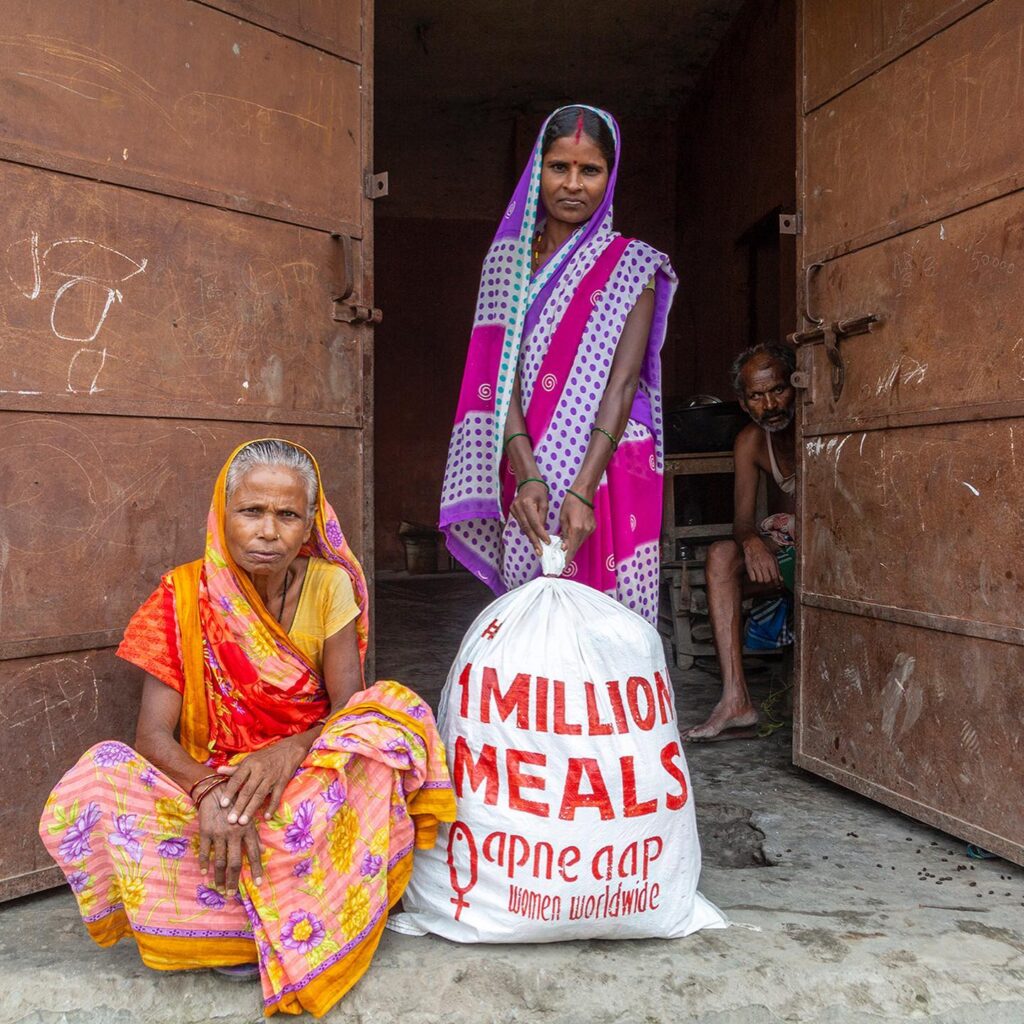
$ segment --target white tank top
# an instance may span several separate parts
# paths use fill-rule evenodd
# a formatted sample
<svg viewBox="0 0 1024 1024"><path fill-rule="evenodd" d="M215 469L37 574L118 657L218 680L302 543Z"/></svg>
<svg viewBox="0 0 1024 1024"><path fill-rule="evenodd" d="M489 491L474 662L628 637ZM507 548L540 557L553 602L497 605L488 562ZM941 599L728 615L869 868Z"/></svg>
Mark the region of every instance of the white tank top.
<svg viewBox="0 0 1024 1024"><path fill-rule="evenodd" d="M786 494L792 494L795 490L795 473L785 477L782 474L775 457L772 442L772 436L770 431L765 431L772 475L775 482L781 491Z"/></svg>

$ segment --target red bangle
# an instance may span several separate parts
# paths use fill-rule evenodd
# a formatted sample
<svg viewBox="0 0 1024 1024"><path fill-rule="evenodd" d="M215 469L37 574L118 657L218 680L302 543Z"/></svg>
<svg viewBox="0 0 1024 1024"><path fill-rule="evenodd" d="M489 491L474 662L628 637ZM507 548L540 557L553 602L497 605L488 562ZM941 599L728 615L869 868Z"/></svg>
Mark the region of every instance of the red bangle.
<svg viewBox="0 0 1024 1024"><path fill-rule="evenodd" d="M188 791L188 796L194 800L194 794L196 789L200 787L203 783L208 782L213 779L224 778L216 773L212 773L202 777L194 782Z"/></svg>
<svg viewBox="0 0 1024 1024"><path fill-rule="evenodd" d="M219 776L209 783L197 796L193 798L193 802L198 808L203 799L216 789L228 782L227 777Z"/></svg>

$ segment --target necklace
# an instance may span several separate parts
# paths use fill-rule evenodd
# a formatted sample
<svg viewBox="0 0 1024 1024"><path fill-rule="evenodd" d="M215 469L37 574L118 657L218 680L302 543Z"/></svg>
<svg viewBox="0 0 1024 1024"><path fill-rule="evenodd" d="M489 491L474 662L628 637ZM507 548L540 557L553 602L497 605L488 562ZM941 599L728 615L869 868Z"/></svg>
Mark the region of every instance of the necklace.
<svg viewBox="0 0 1024 1024"><path fill-rule="evenodd" d="M541 255L539 247L543 237L543 230L539 230L535 233L534 242L532 249L532 268L534 272L539 268Z"/></svg>
<svg viewBox="0 0 1024 1024"><path fill-rule="evenodd" d="M281 602L277 620L279 623L283 623L283 617L287 592L290 586L292 575L291 570L287 570L280 597Z"/></svg>

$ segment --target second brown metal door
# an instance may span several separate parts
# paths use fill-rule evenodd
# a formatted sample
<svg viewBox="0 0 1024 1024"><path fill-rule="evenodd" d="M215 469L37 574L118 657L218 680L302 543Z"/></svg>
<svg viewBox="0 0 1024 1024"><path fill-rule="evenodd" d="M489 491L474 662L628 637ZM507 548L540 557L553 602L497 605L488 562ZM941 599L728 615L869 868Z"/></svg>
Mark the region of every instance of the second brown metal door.
<svg viewBox="0 0 1024 1024"><path fill-rule="evenodd" d="M1016 0L899 4L882 0L804 0L802 15L801 155L805 335L799 362L808 386L803 400L800 502L800 662L794 757L798 765L1023 864L1024 821L1018 783L1024 772L1024 400L1024 191L1021 9ZM879 316L871 331L842 335L843 320Z"/></svg>

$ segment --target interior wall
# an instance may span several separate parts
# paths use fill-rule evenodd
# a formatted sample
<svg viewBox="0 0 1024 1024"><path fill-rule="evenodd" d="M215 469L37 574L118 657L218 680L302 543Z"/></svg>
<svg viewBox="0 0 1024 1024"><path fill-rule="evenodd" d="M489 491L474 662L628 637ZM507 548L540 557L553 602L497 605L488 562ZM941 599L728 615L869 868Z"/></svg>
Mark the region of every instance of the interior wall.
<svg viewBox="0 0 1024 1024"><path fill-rule="evenodd" d="M772 213L795 208L795 0L748 0L708 65L691 100L683 105L670 94L658 100L619 84L607 94L535 95L528 105L473 94L458 102L415 91L397 73L377 82L375 170L390 172L390 195L375 202L375 303L385 314L375 334L375 444L376 568L397 570L405 565L397 528L402 519L436 524L444 464L471 325L481 261L545 113L573 99L612 109L622 127L623 149L615 211L616 227L625 234L642 238L669 254L681 281L662 358L667 399L708 391L728 397L727 368L736 352L763 335L781 336L794 328L793 239L777 240ZM513 61L496 69L496 80L515 79L519 69ZM651 79L636 71L638 86Z"/></svg>
<svg viewBox="0 0 1024 1024"><path fill-rule="evenodd" d="M795 0L750 0L741 12L680 114L675 264L681 280L674 311L677 340L675 362L665 390L681 397L704 392L731 399L728 368L735 355L754 341L781 340L796 327L793 237L777 235L777 213L796 210L796 163Z"/></svg>

